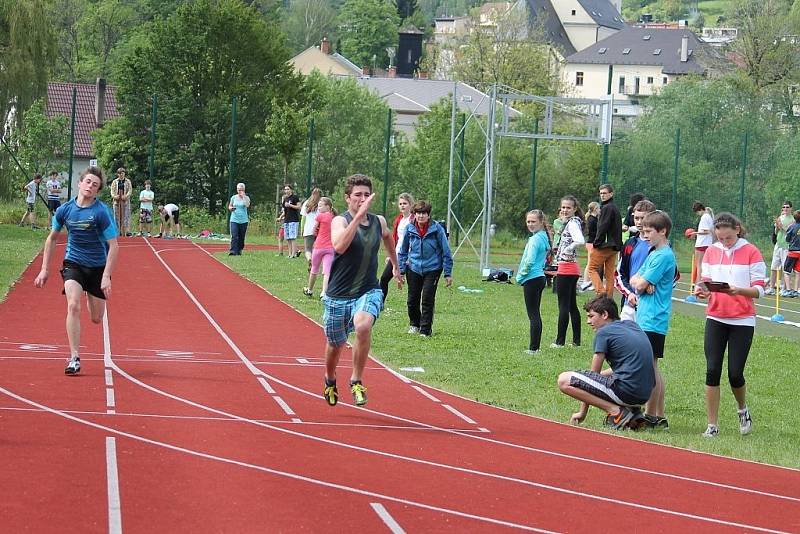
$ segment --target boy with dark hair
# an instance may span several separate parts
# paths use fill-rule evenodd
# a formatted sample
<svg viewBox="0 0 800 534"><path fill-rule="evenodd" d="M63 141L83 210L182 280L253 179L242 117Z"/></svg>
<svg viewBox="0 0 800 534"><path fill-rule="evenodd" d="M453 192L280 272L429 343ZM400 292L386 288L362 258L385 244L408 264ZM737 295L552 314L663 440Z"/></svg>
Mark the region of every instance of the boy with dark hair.
<svg viewBox="0 0 800 534"><path fill-rule="evenodd" d="M670 217L665 212L655 211L647 215L642 222L641 232L650 245L651 250L638 272L631 279L631 284L639 296L636 320L651 343L654 359L655 386L645 408L645 420L647 425L654 428L668 429L668 422L664 413L664 380L658 365L658 360L664 357L665 338L668 331L672 308L672 292L676 266L676 260L668 240L672 224Z"/></svg>
<svg viewBox="0 0 800 534"><path fill-rule="evenodd" d="M622 222L620 212L613 199L614 194L613 187L609 184L604 184L599 187L599 195L601 202L601 210L598 218L597 229L589 262L589 275L598 296L603 294L613 298L614 286L614 271L617 264L617 253L622 247ZM603 278L599 275L602 270ZM602 279L605 278L605 286Z"/></svg>
<svg viewBox="0 0 800 534"><path fill-rule="evenodd" d="M296 243L300 220L300 214L301 204L299 198L294 192L293 187L289 184L284 185L284 197L282 201L282 205L284 216L284 239L286 240L288 248L288 258L294 258L299 256L301 252L297 250Z"/></svg>
<svg viewBox="0 0 800 534"><path fill-rule="evenodd" d="M616 303L609 297L601 295L587 302L584 307L587 312L587 323L595 330L594 353L590 371L569 371L561 373L558 378L558 386L561 391L581 402L580 410L571 415L571 424L579 424L585 419L590 405L604 410L608 414L604 423L616 430L626 428L639 428L642 422L638 407L648 400L655 382L652 349L647 337L634 321L620 321ZM609 368L602 370L603 362L608 362Z"/></svg>
<svg viewBox="0 0 800 534"><path fill-rule="evenodd" d="M36 229L35 220L35 203L38 192L38 186L42 179L41 174L36 174L33 179L24 186L22 190L26 192L26 210L17 226L25 226L26 219L31 225L32 229Z"/></svg>
<svg viewBox="0 0 800 534"><path fill-rule="evenodd" d="M82 295L86 292L87 304L92 322L97 324L101 322L105 311L105 302L111 291L111 275L115 266L118 252L117 229L108 206L96 199L103 185L102 171L95 167L89 167L82 173L76 197L58 208L53 218L51 231L45 242L41 271L35 280L36 287L44 287L49 277L48 267L56 246L57 237L62 228L67 227L68 239L61 274L64 281L63 290L67 300L66 328L70 349L70 355L64 374L71 375L79 373L81 368L79 353L81 325L80 320Z"/></svg>
<svg viewBox="0 0 800 534"><path fill-rule="evenodd" d="M47 197L47 202L49 214L49 221L51 221L53 215L61 204L60 198L62 190L58 172L52 170L49 174L49 179L46 183Z"/></svg>
<svg viewBox="0 0 800 534"><path fill-rule="evenodd" d="M345 199L348 209L342 215L334 217L331 223L331 239L335 253L323 302L325 306L323 321L327 342L325 350L326 363L324 397L330 407L338 403L338 392L336 382L336 368L343 348L350 333L356 331L352 351L353 362L350 386L355 405L362 406L367 402L367 389L362 382L362 375L370 349L372 328L383 306L383 293L379 285L377 274L378 251L381 241L392 264L394 277L401 287L402 283L393 239L384 217L368 213L375 196L370 178L360 173L349 177L346 182Z"/></svg>
<svg viewBox="0 0 800 534"><path fill-rule="evenodd" d="M650 249L650 244L640 235L640 226L646 215L656 209L655 205L649 200L641 200L633 207L633 226L629 227L630 236L623 246L615 277L615 287L622 294L620 312L621 320L635 320L638 296L630 283L630 279L639 269L644 262Z"/></svg>

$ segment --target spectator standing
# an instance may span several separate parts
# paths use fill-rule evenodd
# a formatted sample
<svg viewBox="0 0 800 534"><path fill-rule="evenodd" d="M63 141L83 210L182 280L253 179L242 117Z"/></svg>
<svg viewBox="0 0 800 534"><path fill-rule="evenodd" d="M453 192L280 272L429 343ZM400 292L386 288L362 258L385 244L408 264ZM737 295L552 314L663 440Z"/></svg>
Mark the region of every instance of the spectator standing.
<svg viewBox="0 0 800 534"><path fill-rule="evenodd" d="M453 262L449 245L444 227L430 217L432 207L428 201L420 200L413 205L414 222L406 227L405 236L402 242L398 259L401 276L405 275L408 286L408 297L407 302L410 327L408 332L414 334L418 333L424 337L431 337L436 294L440 277L444 274L446 286L450 287L452 283L452 272Z"/></svg>
<svg viewBox="0 0 800 534"><path fill-rule="evenodd" d="M583 274L583 282L580 287L580 291L588 291L593 289L589 274L589 262L591 258L591 254L593 247L593 242L596 236L598 216L600 212L600 207L599 203L593 201L588 204L585 217L586 229L586 236L587 262Z"/></svg>
<svg viewBox="0 0 800 534"><path fill-rule="evenodd" d="M394 219L392 236L396 245L395 249L398 255L404 238L407 226L414 221L414 215L412 211L414 200L411 194L407 193L401 193L398 198L398 205L399 213ZM390 281L393 277L392 266L388 256L385 261L385 267L379 282L382 290L384 303L388 294Z"/></svg>
<svg viewBox="0 0 800 534"><path fill-rule="evenodd" d="M231 197L228 208L231 214L230 219L230 227L231 243L229 255L236 256L241 255L245 245L245 239L249 221L249 216L248 212L251 202L249 196L245 193L245 183L238 183L236 187L238 193Z"/></svg>
<svg viewBox="0 0 800 534"><path fill-rule="evenodd" d="M131 209L130 200L132 192L132 185L131 180L126 177L126 170L121 167L117 171L117 175L114 181L112 181L110 192L113 200L112 206L120 235L131 236L130 227Z"/></svg>
<svg viewBox="0 0 800 534"><path fill-rule="evenodd" d="M296 241L298 234L301 204L291 185L287 184L284 187L284 197L282 205L284 212L284 237L287 243L288 252L288 258L296 258L301 253L297 249Z"/></svg>
<svg viewBox="0 0 800 534"><path fill-rule="evenodd" d="M52 170L49 175L49 179L46 183L49 218L49 226L51 226L52 217L61 204L61 196L62 190L58 172Z"/></svg>
<svg viewBox="0 0 800 534"><path fill-rule="evenodd" d="M303 288L303 292L306 296L313 297L313 290L316 279L322 270L323 276L323 283L320 298L325 296L331 268L335 253L331 239L331 223L336 214L332 204L332 199L325 197L321 197L318 204L318 212L315 222L315 232L316 236L313 247L311 266L308 282L308 286Z"/></svg>
<svg viewBox="0 0 800 534"><path fill-rule="evenodd" d="M532 210L526 213L526 226L531 235L526 243L516 277L517 283L522 286L524 300L529 321L529 346L525 353L534 354L540 350L542 332L542 324L540 308L542 293L546 284L544 269L547 256L550 249L550 241L546 229L546 218L542 210Z"/></svg>
<svg viewBox="0 0 800 534"><path fill-rule="evenodd" d="M582 212L575 196L565 196L561 200L560 216L567 221L563 228L556 257L557 265L557 275L554 283L558 302L558 319L557 336L555 342L550 345L551 348L562 348L565 344L567 325L572 321L573 345L579 346L581 342L581 323L580 312L577 306L576 293L577 282L580 272L577 262L577 247L585 244L582 228Z"/></svg>
<svg viewBox="0 0 800 534"><path fill-rule="evenodd" d="M151 188L151 184L150 180L145 180L144 185L144 189L140 192L139 199L140 204L139 223L139 234L142 236L149 237L151 236L153 217L153 209L154 193Z"/></svg>
<svg viewBox="0 0 800 534"><path fill-rule="evenodd" d="M41 174L36 174L33 179L24 186L22 190L26 192L26 210L17 226L24 226L26 222L30 223L32 229L36 229L35 208L35 203L38 192L38 187L42 180Z"/></svg>
<svg viewBox="0 0 800 534"><path fill-rule="evenodd" d="M779 272L783 271L784 265L788 256L788 250L787 229L794 223L794 219L792 215L792 202L787 200L782 203L781 213L773 219L773 233L774 245L771 262L770 271L770 279L768 287L764 293L768 295L773 295L776 291L780 290ZM788 297L792 296L791 275L784 272L783 277L784 284L781 296Z"/></svg>
<svg viewBox="0 0 800 534"><path fill-rule="evenodd" d="M637 273L647 257L651 244L639 233L639 228L646 215L656 210L655 205L648 200L641 200L634 208L633 226L629 227L630 236L623 246L616 271L615 282L615 287L621 294L620 316L622 320L636 320L636 312L639 296L631 284L630 279Z"/></svg>
<svg viewBox="0 0 800 534"><path fill-rule="evenodd" d="M712 209L703 205L702 203L695 201L692 206L692 211L700 217L697 230L686 235L690 238L695 238L694 256L695 262L695 270L692 274L692 283L697 283L698 276L704 253L714 241L714 214Z"/></svg>
<svg viewBox="0 0 800 534"><path fill-rule="evenodd" d="M589 274L597 295L605 293L609 298L613 297L614 287L613 282L618 252L622 247L622 223L619 210L614 202L614 192L611 184L602 184L599 189L599 193L601 201L601 210L598 220L597 233L593 242L593 248L591 258L589 262ZM602 268L605 285L599 273Z"/></svg>
<svg viewBox="0 0 800 534"><path fill-rule="evenodd" d="M315 220L318 213L318 204L321 197L321 190L318 188L313 188L310 197L303 202L300 211L303 223L304 252L308 263L308 271L311 272L311 266L314 240L316 227Z"/></svg>
<svg viewBox="0 0 800 534"><path fill-rule="evenodd" d="M794 274L794 285L789 296L793 298L800 296L798 292L800 289L800 210L794 212L793 217L794 223L787 228L786 239L788 247L787 258L784 268L787 280L790 279L792 271Z"/></svg>

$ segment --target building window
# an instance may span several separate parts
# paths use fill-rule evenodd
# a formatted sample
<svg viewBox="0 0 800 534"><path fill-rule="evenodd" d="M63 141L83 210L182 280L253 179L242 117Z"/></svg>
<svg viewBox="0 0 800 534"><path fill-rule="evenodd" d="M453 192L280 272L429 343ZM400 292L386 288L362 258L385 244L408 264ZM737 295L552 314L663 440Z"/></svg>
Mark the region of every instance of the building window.
<svg viewBox="0 0 800 534"><path fill-rule="evenodd" d="M576 10L572 9L574 10L571 10L571 15L574 16L576 15Z"/></svg>
<svg viewBox="0 0 800 534"><path fill-rule="evenodd" d="M619 94L624 94L625 90L625 78L624 76L620 76L619 78L618 91Z"/></svg>
<svg viewBox="0 0 800 534"><path fill-rule="evenodd" d="M624 48L623 50L623 54L626 55L630 54L631 50L630 48Z"/></svg>
<svg viewBox="0 0 800 534"><path fill-rule="evenodd" d="M583 86L584 82L584 72L576 72L576 78L575 85L578 86Z"/></svg>
<svg viewBox="0 0 800 534"><path fill-rule="evenodd" d="M636 76L634 79L634 94L638 95L640 92L640 80L639 76Z"/></svg>
<svg viewBox="0 0 800 534"><path fill-rule="evenodd" d="M663 77L662 81L663 85L667 85L668 83L668 79L665 75L665 77Z"/></svg>
<svg viewBox="0 0 800 534"><path fill-rule="evenodd" d="M647 84L651 84L650 85L654 83L654 78L652 76L648 76L647 79Z"/></svg>

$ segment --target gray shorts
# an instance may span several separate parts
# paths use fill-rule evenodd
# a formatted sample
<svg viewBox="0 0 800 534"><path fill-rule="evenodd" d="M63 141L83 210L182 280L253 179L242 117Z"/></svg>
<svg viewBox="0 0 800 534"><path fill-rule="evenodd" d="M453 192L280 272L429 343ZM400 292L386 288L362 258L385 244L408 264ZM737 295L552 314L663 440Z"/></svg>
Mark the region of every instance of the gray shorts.
<svg viewBox="0 0 800 534"><path fill-rule="evenodd" d="M619 406L637 406L646 403L649 398L641 399L635 398L621 391L617 380L613 375L609 376L603 375L596 372L583 370L581 371L574 371L570 379L570 385Z"/></svg>

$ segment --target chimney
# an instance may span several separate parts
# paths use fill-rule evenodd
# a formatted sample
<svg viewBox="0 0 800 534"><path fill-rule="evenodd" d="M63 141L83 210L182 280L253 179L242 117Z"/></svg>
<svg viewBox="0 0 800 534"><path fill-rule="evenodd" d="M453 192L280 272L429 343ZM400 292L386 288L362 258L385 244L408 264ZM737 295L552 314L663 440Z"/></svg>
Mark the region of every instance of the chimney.
<svg viewBox="0 0 800 534"><path fill-rule="evenodd" d="M106 80L103 78L97 78L96 81L95 104L95 123L97 127L101 127L104 123L106 88Z"/></svg>
<svg viewBox="0 0 800 534"><path fill-rule="evenodd" d="M681 43L680 58L681 62L688 62L688 35L683 35L682 38Z"/></svg>
<svg viewBox="0 0 800 534"><path fill-rule="evenodd" d="M320 48L321 52L327 55L330 55L331 51L331 47L330 42L327 38L328 37L323 37L323 38L320 44Z"/></svg>
<svg viewBox="0 0 800 534"><path fill-rule="evenodd" d="M389 66L388 71L388 77L390 78L394 78L396 77L397 69L395 66Z"/></svg>

